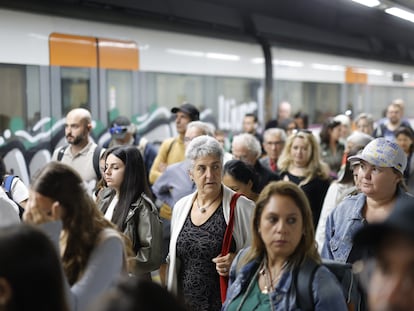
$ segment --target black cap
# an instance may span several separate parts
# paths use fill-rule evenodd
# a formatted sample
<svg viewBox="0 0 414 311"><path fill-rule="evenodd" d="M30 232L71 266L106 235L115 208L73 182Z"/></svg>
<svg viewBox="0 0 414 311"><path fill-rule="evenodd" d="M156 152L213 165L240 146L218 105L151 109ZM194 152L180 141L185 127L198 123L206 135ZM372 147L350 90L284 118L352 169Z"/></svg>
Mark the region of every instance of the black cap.
<svg viewBox="0 0 414 311"><path fill-rule="evenodd" d="M112 126L116 126L114 125L121 126L129 126L131 123L130 119L124 116L119 116L112 122Z"/></svg>
<svg viewBox="0 0 414 311"><path fill-rule="evenodd" d="M414 240L414 197L409 195L398 198L392 211L386 220L381 223L370 224L358 231L354 237L354 244L359 247L371 249L371 250L375 251L387 235L394 232L397 232L402 234L408 238Z"/></svg>
<svg viewBox="0 0 414 311"><path fill-rule="evenodd" d="M171 109L172 114L173 113L176 113L180 111L189 115L192 121L198 121L199 119L199 112L197 108L191 104L189 103L184 103L179 107L175 107Z"/></svg>

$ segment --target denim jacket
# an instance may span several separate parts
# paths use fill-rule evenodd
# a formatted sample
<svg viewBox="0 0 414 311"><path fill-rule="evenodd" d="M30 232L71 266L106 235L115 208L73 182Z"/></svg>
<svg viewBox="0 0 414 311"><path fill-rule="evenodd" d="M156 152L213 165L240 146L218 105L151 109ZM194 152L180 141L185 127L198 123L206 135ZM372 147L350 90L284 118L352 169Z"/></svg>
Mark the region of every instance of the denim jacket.
<svg viewBox="0 0 414 311"><path fill-rule="evenodd" d="M325 267L321 266L316 272L312 285L313 296L315 304L315 311L346 311L347 307L342 290L335 276ZM237 255L232 264L229 277L229 285L227 293L226 300L223 305L222 311L226 311L230 303L240 295L244 295L248 289L251 282L256 282L262 259L258 258L248 263L236 271L239 259L244 255L247 249L245 249ZM301 310L296 303L296 290L294 282L294 273L292 269L284 271L274 290L268 295L272 304L272 310L277 311L297 311Z"/></svg>
<svg viewBox="0 0 414 311"><path fill-rule="evenodd" d="M353 245L352 239L356 232L364 226L365 220L362 214L362 211L366 202L366 195L362 193L355 195L346 197L332 212L328 217L326 224L325 237L325 242L322 249L321 258L330 259L342 262L347 262L350 253ZM411 196L401 189L398 189L397 197Z"/></svg>

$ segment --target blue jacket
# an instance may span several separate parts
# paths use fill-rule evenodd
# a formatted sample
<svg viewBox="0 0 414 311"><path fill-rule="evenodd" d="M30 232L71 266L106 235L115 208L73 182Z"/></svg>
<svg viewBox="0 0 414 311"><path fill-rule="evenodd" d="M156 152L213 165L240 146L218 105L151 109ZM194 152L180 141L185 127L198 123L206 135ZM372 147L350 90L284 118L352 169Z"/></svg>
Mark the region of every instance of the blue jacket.
<svg viewBox="0 0 414 311"><path fill-rule="evenodd" d="M325 242L323 246L321 254L322 258L330 259L342 262L347 262L353 245L352 240L357 231L361 229L364 226L365 220L362 213L366 200L366 195L362 193L355 195L346 197L332 212L328 217L326 224L325 237ZM412 196L399 188L397 196L402 198L407 196L411 197Z"/></svg>
<svg viewBox="0 0 414 311"><path fill-rule="evenodd" d="M313 297L315 302L315 311L346 311L347 307L342 290L335 276L325 267L322 266L316 271L312 286ZM239 260L247 250L246 248L237 255L232 264L229 277L229 285L226 300L223 305L222 311L226 311L230 303L240 295L244 294L248 288L252 280L256 283L258 271L261 263L261 258L251 261L237 271L236 268ZM294 282L294 274L292 268L283 273L274 291L270 295L271 302L273 306L272 310L277 311L299 311L296 301L296 290Z"/></svg>

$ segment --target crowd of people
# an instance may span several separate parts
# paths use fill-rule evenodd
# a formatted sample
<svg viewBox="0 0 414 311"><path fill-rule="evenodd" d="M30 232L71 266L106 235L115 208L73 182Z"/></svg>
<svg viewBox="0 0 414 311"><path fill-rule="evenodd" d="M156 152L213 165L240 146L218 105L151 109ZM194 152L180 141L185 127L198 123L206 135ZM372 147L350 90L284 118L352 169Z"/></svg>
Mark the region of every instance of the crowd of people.
<svg viewBox="0 0 414 311"><path fill-rule="evenodd" d="M81 108L72 109L66 116L65 135L68 145L56 149L50 162L34 175L30 185L24 185L17 176L11 176L0 162L0 310L12 311L35 310L91 311L102 310L305 310L298 284L298 275L308 261L317 265L310 284L312 309L317 311L348 310L350 303L334 273L323 263L327 260L353 265L358 276L361 301L350 308L357 311L412 310L410 291L414 289L414 196L414 132L404 114L404 102L396 99L388 106L382 119L376 121L365 112L353 118L343 115L327 119L319 133L309 130L307 114L300 112L293 115L289 102L281 102L276 119L268 121L262 132L255 113L245 114L242 132L230 136L201 120L199 110L189 102L170 109L175 118L177 136L166 140L158 148L138 133L128 117L119 116L110 124L111 139L99 147L90 137L92 118L88 110Z"/></svg>

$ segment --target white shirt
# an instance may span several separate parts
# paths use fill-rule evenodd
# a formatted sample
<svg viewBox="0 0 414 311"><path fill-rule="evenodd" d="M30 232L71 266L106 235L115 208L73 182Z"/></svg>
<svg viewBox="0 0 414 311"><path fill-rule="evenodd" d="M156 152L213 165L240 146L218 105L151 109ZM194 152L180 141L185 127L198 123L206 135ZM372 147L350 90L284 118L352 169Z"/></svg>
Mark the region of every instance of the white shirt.
<svg viewBox="0 0 414 311"><path fill-rule="evenodd" d="M112 220L112 218L114 210L115 207L118 202L119 198L118 195L115 195L113 199L112 199L108 208L105 213L104 217L110 221Z"/></svg>

